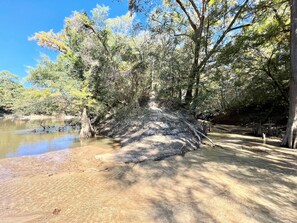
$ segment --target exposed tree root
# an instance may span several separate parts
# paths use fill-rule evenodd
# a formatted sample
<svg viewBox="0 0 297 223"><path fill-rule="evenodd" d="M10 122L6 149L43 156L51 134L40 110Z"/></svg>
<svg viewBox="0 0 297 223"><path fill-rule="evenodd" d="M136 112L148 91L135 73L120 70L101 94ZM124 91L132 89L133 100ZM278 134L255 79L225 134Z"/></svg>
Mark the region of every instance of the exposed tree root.
<svg viewBox="0 0 297 223"><path fill-rule="evenodd" d="M200 135L205 138L209 141L210 141L213 147L217 146L216 145L211 139L204 134L198 130L192 125L184 120L182 120L189 128L194 134L200 142L201 140L201 139Z"/></svg>

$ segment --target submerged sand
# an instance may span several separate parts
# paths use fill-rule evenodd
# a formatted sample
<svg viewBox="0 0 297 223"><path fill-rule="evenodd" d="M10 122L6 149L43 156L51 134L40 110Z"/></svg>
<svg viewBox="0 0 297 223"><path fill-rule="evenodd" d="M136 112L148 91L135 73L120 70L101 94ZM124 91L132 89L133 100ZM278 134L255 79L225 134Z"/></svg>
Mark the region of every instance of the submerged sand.
<svg viewBox="0 0 297 223"><path fill-rule="evenodd" d="M148 161L136 164L124 164L98 161L94 157L101 153L113 153L119 146L107 140L104 148L97 148L90 146L29 157L10 158L0 160L0 222L130 222L268 222L296 222L297 216L297 151L276 147L277 140L270 140L268 145L262 145L261 139L232 133L219 133L215 132L210 134L213 140L222 147L213 148L205 146L198 150L187 153L183 156L174 156L161 161Z"/></svg>

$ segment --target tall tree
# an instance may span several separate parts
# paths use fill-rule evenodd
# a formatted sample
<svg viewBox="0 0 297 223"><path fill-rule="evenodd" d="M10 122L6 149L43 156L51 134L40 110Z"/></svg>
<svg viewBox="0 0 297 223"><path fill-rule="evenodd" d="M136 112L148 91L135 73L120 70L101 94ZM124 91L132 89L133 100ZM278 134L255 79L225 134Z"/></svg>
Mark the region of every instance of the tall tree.
<svg viewBox="0 0 297 223"><path fill-rule="evenodd" d="M289 115L286 132L282 142L282 145L291 148L296 148L297 146L297 0L291 0L291 28L290 44L291 66L290 90L289 92L290 96Z"/></svg>
<svg viewBox="0 0 297 223"><path fill-rule="evenodd" d="M86 13L80 13L76 12L70 17L65 19L65 25L63 30L59 33L54 33L53 31L36 33L31 39L37 41L40 46L49 48L60 52L60 56L66 60L71 68L67 74L72 77L81 82L81 92L87 97L82 97L81 110L81 125L80 138L88 138L94 136L94 132L89 115L90 103L88 103L94 99L100 78L100 76L105 70L107 65L109 65L110 55L110 50L107 42L108 40L108 33L102 21L105 21L107 14L108 8L99 6L92 11L92 19L90 19ZM94 56L97 59L94 64L92 60L91 60ZM93 52L95 48L98 52Z"/></svg>
<svg viewBox="0 0 297 223"><path fill-rule="evenodd" d="M194 95L193 92L195 89L195 96L198 96L198 89L200 81L200 76L210 59L217 51L226 38L236 34L236 31L250 25L248 18L243 15L249 1L250 0L240 1L242 0L234 1L202 0L198 1L188 0L189 1L181 0L168 0L163 2L164 6L168 7L174 16L179 18L178 20L171 18L172 22L182 23L187 27L180 33L173 33L177 36L185 36L189 37L193 45L193 52L192 67L189 73L185 99L187 104L190 104L193 100ZM138 6L140 1L130 1L130 8L139 10Z"/></svg>

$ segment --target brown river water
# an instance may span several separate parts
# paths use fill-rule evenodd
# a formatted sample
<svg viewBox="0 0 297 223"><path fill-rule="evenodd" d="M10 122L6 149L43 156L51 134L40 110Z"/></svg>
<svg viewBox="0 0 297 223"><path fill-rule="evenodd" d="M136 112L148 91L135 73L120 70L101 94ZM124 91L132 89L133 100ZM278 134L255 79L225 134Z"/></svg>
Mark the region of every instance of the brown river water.
<svg viewBox="0 0 297 223"><path fill-rule="evenodd" d="M32 121L10 120L0 120L0 158L15 157L41 154L52 151L61 150L82 146L82 144L78 138L78 127L72 126L68 126L64 121L58 120L46 120L41 123L47 127L44 131L40 124L40 121ZM84 141L83 146L87 145L90 143L96 143L100 145L100 140L91 140L87 141Z"/></svg>

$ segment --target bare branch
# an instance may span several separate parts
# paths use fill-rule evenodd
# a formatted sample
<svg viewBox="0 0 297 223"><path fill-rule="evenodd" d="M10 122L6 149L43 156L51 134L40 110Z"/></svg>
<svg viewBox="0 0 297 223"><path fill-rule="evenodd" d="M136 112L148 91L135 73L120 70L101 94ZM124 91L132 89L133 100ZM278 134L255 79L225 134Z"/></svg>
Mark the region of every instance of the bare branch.
<svg viewBox="0 0 297 223"><path fill-rule="evenodd" d="M186 9L180 0L176 0L176 1L186 15L189 21L191 26L193 29L193 30L197 30L197 27L190 16Z"/></svg>
<svg viewBox="0 0 297 223"><path fill-rule="evenodd" d="M197 6L194 2L193 0L189 0L197 15L200 21L201 19L201 14L198 8L197 7Z"/></svg>

